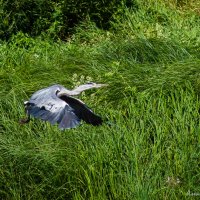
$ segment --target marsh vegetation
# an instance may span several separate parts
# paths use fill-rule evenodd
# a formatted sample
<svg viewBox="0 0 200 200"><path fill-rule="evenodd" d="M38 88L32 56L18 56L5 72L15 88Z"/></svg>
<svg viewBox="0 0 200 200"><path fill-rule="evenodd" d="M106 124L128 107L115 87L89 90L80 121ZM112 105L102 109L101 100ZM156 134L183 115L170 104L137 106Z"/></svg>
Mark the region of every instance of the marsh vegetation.
<svg viewBox="0 0 200 200"><path fill-rule="evenodd" d="M68 31L64 29L64 22L60 19L62 7L57 7L57 14L45 19L54 24L38 31L27 33L22 29L17 31L17 21L12 22L14 26L10 28L7 36L1 33L0 55L0 199L21 199L106 199L126 200L139 199L187 199L191 193L200 194L200 124L199 120L200 98L200 9L198 1L138 1L132 6L117 7L109 22L109 26L101 27L102 20L95 24L95 18L87 16ZM33 118L29 124L21 126L18 122L24 115L23 101L28 99L34 91L53 84L58 83L70 88L89 81L110 84L107 88L85 92L79 97L105 119L109 119L109 123L96 127L84 124L75 129L60 131L57 127ZM9 21L4 21L1 30L5 32Z"/></svg>

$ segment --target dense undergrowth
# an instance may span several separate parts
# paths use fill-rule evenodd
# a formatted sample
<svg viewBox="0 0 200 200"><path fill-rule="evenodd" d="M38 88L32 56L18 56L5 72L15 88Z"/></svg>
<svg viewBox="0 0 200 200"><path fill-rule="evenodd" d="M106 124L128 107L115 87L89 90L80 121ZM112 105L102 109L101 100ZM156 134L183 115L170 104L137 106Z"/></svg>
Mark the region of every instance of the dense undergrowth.
<svg viewBox="0 0 200 200"><path fill-rule="evenodd" d="M71 0L20 0L22 1L14 0L9 0L5 1L0 1L0 39L9 40L12 35L20 31L28 34L32 36L38 36L42 34L48 35L52 38L66 40L67 37L73 33L74 27L87 19L94 21L98 27L105 29L110 29L110 21L116 16L120 16L124 11L126 7L130 8L134 10L138 8L137 4L135 0L124 0L120 1L116 0L106 0L102 1L94 0L81 0L77 1Z"/></svg>
<svg viewBox="0 0 200 200"><path fill-rule="evenodd" d="M93 22L87 21L78 26L67 42L51 40L48 34L46 39L42 36L33 39L27 34L20 32L12 37L8 42L2 41L0 47L0 177L0 199L6 199L120 199L180 199L197 198L200 194L200 174L199 170L200 134L199 112L200 104L199 96L200 92L200 37L199 33L200 19L198 12L198 7L194 9L193 1L182 1L182 7L178 8L170 1L165 4L161 1L147 1L140 4L137 12L127 9L120 18L115 18L109 30L99 29ZM86 92L80 96L94 111L109 121L97 128L83 123L79 128L61 131L56 126L34 119L27 125L21 126L18 122L24 115L23 101L28 99L33 92L54 83L58 83L70 88L89 81L108 83L108 87Z"/></svg>

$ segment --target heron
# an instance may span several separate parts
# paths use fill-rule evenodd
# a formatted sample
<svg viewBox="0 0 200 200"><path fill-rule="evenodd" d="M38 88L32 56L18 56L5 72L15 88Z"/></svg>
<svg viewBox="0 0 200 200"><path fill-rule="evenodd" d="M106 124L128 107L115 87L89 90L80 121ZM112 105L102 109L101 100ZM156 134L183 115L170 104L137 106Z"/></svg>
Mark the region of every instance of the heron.
<svg viewBox="0 0 200 200"><path fill-rule="evenodd" d="M96 126L100 125L104 122L101 117L93 112L86 104L74 96L81 94L83 91L94 88L99 88L108 85L106 84L99 84L92 82L75 87L73 90L69 90L61 85L57 84L41 89L37 91L30 97L29 101L24 101L25 111L27 116L25 119L21 119L20 122L22 124L28 123L30 120L30 116L40 119L44 121L49 121L53 125L57 123L59 125L59 129L63 130L66 129L74 128L79 125L82 120L89 124Z"/></svg>

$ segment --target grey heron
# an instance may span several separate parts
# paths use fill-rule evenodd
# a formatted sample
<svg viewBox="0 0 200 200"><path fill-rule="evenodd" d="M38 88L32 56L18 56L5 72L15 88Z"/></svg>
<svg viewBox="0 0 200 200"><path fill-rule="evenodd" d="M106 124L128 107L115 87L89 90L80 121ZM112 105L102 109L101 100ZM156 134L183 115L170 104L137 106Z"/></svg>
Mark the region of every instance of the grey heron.
<svg viewBox="0 0 200 200"><path fill-rule="evenodd" d="M94 126L101 125L103 121L101 117L97 115L80 100L72 96L78 95L83 91L94 88L99 88L107 85L105 84L99 84L91 82L92 83L87 83L79 86L72 90L67 89L61 85L57 84L51 86L40 90L35 92L28 101L24 102L27 118L25 119L21 119L20 122L22 124L30 122L30 116L41 119L45 121L49 121L52 125L58 123L61 130L66 129L73 128L80 124L81 120L85 121L86 123L94 125Z"/></svg>

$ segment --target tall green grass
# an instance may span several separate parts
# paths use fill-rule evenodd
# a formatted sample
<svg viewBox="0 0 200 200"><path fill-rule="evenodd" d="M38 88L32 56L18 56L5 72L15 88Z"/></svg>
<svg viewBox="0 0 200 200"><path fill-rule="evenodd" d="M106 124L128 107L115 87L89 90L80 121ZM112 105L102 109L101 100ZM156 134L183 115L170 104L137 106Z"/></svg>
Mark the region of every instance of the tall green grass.
<svg viewBox="0 0 200 200"><path fill-rule="evenodd" d="M0 175L0 199L7 199L102 199L142 199L186 199L196 197L200 194L199 183L200 177L199 168L200 136L199 109L200 105L199 94L199 77L200 73L199 46L198 33L192 37L187 37L190 25L195 31L199 28L198 16L190 13L183 19L177 11L167 7L163 7L153 4L142 6L137 13L127 10L124 20L113 23L113 31L103 31L99 29L92 23L85 23L78 27L76 33L67 43L61 42L56 43L49 40L34 39L22 33L15 35L9 43L1 42L0 49ZM62 84L69 88L88 81L108 83L109 87L86 92L80 96L94 111L109 121L97 128L83 123L79 128L62 131L46 122L34 119L28 124L22 126L18 122L24 115L23 101L28 99L33 92L37 90L55 83ZM165 30L162 36L150 31L147 35L149 26L155 28L158 18L153 15L146 15L147 8L160 13L165 12L168 23L163 25ZM185 23L186 29L178 28L179 23ZM141 29L137 29L136 24L141 25Z"/></svg>
<svg viewBox="0 0 200 200"><path fill-rule="evenodd" d="M106 108L105 103L99 104L96 111L104 116L108 116L112 125L105 124L100 127L94 127L84 124L76 129L60 132L54 125L53 127L46 123L34 120L29 124L25 126L19 126L18 119L23 111L18 93L13 92L8 99L1 104L2 117L1 122L1 187L0 194L3 199L61 199L65 198L70 199L135 199L156 198L160 199L169 198L187 198L188 191L198 193L199 172L198 168L199 162L199 132L200 128L199 121L199 100L190 85L185 89L178 87L174 89L167 95L161 92L159 96L146 95L138 93L134 100L130 97L125 99L121 103L114 106L108 105Z"/></svg>

